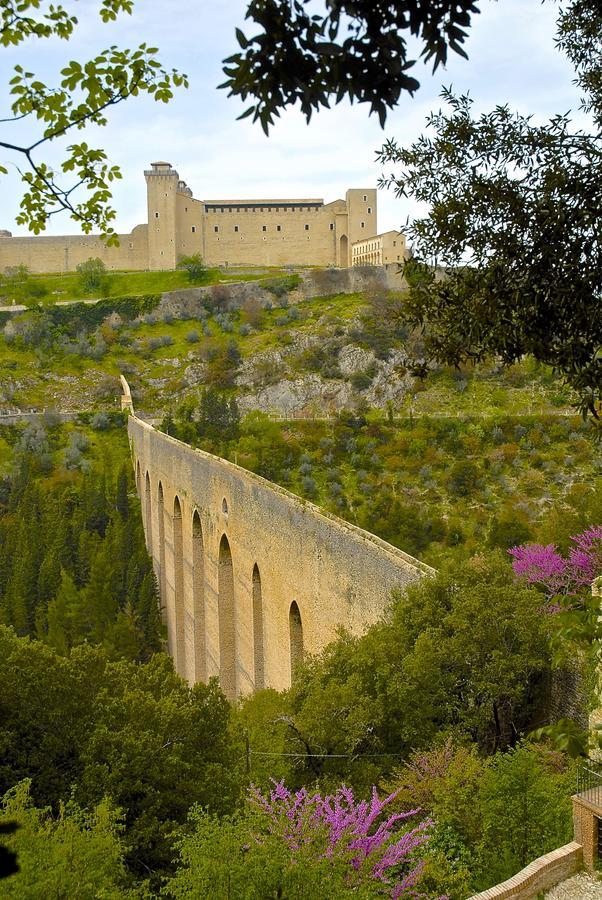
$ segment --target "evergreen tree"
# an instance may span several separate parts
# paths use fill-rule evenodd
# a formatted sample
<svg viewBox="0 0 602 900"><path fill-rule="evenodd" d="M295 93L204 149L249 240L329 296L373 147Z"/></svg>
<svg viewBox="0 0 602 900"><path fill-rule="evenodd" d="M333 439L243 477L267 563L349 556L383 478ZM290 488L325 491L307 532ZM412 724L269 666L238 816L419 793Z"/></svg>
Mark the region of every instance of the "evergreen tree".
<svg viewBox="0 0 602 900"><path fill-rule="evenodd" d="M60 586L56 596L48 605L47 620L47 643L61 655L67 655L72 646L83 638L83 631L81 597L70 575L62 569Z"/></svg>
<svg viewBox="0 0 602 900"><path fill-rule="evenodd" d="M124 465L119 469L116 486L116 496L115 505L119 514L124 521L128 518L129 512L128 485L129 484L128 473Z"/></svg>
<svg viewBox="0 0 602 900"><path fill-rule="evenodd" d="M104 473L99 477L96 473L86 479L87 488L85 495L86 527L91 531L95 531L103 538L107 525L109 521L109 508L106 491L106 479Z"/></svg>
<svg viewBox="0 0 602 900"><path fill-rule="evenodd" d="M109 556L103 546L97 553L92 563L89 580L84 592L85 602L85 616L90 628L91 637L96 643L101 643L107 630L116 617L119 609L118 603L107 577L110 571Z"/></svg>

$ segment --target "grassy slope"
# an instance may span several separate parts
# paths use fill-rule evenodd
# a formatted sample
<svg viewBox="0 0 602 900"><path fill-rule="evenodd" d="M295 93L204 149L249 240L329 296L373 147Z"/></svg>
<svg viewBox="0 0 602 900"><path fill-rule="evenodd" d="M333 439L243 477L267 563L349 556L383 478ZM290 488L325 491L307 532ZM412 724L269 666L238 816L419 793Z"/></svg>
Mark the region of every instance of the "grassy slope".
<svg viewBox="0 0 602 900"><path fill-rule="evenodd" d="M91 295L84 293L81 288L79 275L75 273L31 275L27 283L31 285L33 296L28 296L27 286L23 289L12 293L8 291L5 296L0 296L0 304L10 305L13 301L28 306L53 304L59 301L65 301L89 299ZM124 272L112 272L108 274L109 296L117 296L151 294L191 287L185 271L126 271ZM225 282L254 280L268 275L272 277L282 274L283 270L276 268L270 269L264 267L254 270L248 267L243 270L214 268L208 269L203 285ZM4 292L0 288L0 295Z"/></svg>
<svg viewBox="0 0 602 900"><path fill-rule="evenodd" d="M271 423L271 441L258 441L244 429L240 440L226 449L228 456L244 466L261 473L274 447L283 446L285 462L265 473L294 492L379 535L390 542L437 566L453 547L455 552L473 553L486 540L492 519L501 514L505 520L520 520L537 532L554 507L563 508L569 529L575 511L580 509L602 471L602 461L598 447L592 443L589 426L576 416L554 414L526 416L499 415L494 419L480 420L475 410L472 418L445 419L424 417L397 420L392 424L371 414L367 425L353 433L332 422L307 422ZM474 474L464 486L453 484L458 461L470 463ZM546 539L557 540L563 533L556 520ZM307 475L316 487L307 491Z"/></svg>

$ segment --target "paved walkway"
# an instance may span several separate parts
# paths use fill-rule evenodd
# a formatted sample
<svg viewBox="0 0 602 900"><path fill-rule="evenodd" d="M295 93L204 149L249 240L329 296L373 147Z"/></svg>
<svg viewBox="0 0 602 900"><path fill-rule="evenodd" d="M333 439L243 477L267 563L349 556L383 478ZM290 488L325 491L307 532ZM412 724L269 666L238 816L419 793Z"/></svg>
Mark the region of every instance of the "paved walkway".
<svg viewBox="0 0 602 900"><path fill-rule="evenodd" d="M545 895L546 900L602 900L602 882L585 873L581 873L571 878L570 878L556 886Z"/></svg>

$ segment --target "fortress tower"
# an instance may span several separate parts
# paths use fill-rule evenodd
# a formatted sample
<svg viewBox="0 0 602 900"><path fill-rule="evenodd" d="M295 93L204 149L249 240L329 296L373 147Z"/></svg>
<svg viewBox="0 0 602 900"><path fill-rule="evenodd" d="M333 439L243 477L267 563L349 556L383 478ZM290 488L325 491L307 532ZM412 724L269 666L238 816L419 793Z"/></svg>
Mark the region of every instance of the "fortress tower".
<svg viewBox="0 0 602 900"><path fill-rule="evenodd" d="M169 163L160 161L151 164L151 169L144 172L147 185L148 259L148 268L152 270L175 269L177 261L176 232L176 197L179 179L179 175Z"/></svg>

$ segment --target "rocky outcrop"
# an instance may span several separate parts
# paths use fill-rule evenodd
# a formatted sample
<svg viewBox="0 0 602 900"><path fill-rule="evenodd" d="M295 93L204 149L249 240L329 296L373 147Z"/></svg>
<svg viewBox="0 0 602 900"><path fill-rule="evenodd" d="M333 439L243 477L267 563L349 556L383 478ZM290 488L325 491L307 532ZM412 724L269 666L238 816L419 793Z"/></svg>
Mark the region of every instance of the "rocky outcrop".
<svg viewBox="0 0 602 900"><path fill-rule="evenodd" d="M396 266L380 267L365 266L346 269L310 269L299 273L299 285L286 295L288 303L294 304L320 296L376 290L399 290L403 283ZM262 305L277 304L278 298L269 288L269 283L280 280L276 278L265 281L226 282L215 285L182 289L163 293L161 301L156 311L157 316L170 315L177 319L198 317L201 307L218 292L225 307L237 308L250 300L258 300Z"/></svg>
<svg viewBox="0 0 602 900"><path fill-rule="evenodd" d="M373 352L354 345L345 345L337 352L341 378L325 378L320 373L292 371L289 364L292 352L299 349L296 343L284 350L270 350L246 360L237 378L239 406L244 413L257 408L264 412L284 417L308 416L312 417L329 416L347 408L353 408L363 401L372 406L398 405L407 393L414 389L414 381L405 371L402 364L403 356L399 351L392 351L387 361L377 359ZM353 375L366 375L362 381L354 383Z"/></svg>

